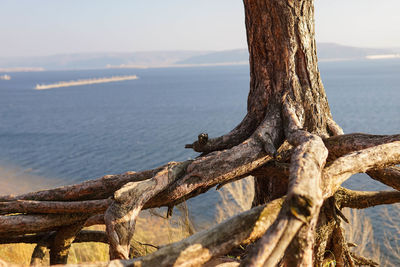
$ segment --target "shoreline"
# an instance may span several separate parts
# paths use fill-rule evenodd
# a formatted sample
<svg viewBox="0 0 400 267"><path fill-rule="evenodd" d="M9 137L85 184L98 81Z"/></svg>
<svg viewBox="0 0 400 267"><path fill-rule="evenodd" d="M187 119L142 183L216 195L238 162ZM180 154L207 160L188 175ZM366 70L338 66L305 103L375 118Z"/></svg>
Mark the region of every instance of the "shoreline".
<svg viewBox="0 0 400 267"><path fill-rule="evenodd" d="M56 69L34 68L0 68L0 72L6 73L15 72L32 72L55 71L69 71L92 70L99 70L122 69L143 69L166 68L174 68L197 67L209 67L230 66L234 66L247 65L250 63L247 61L233 61L229 62L209 63L178 64L171 63L169 64L129 64L113 65L109 64L102 66L91 68L76 68ZM378 54L374 55L369 55L362 57L355 57L319 58L317 62L336 62L355 61L366 60L370 61L387 60L393 60L400 59L400 54Z"/></svg>
<svg viewBox="0 0 400 267"><path fill-rule="evenodd" d="M36 90L44 90L56 88L76 86L94 84L105 83L122 81L129 80L135 80L139 78L135 75L128 75L124 76L116 76L100 78L88 79L83 79L72 81L61 81L56 83L50 84L38 84L33 88Z"/></svg>

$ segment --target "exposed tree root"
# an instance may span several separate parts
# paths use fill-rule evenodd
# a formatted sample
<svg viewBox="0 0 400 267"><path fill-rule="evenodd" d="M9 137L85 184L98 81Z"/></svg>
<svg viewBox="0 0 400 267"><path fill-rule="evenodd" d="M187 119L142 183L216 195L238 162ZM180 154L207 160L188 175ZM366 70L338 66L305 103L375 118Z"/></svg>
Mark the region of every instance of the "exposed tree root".
<svg viewBox="0 0 400 267"><path fill-rule="evenodd" d="M190 148L197 152L203 153L203 155L216 151L219 151L231 148L241 143L250 137L259 124L256 117L247 114L240 124L235 127L232 131L227 134L220 137L209 139L207 134L201 134L198 136L198 140L191 144L185 145L185 148Z"/></svg>
<svg viewBox="0 0 400 267"><path fill-rule="evenodd" d="M379 205L388 204L392 204L400 202L400 191L380 191L376 192L368 191L355 191L344 188L341 187L335 194L335 198L340 208L346 207L356 209L363 209Z"/></svg>
<svg viewBox="0 0 400 267"><path fill-rule="evenodd" d="M55 201L73 201L86 200L105 199L113 195L115 191L122 187L124 185L129 182L140 181L148 179L154 176L158 171L164 167L164 166L158 168L138 173L134 172L128 172L118 175L107 175L103 177L83 182L79 184L61 187L53 189L35 192L14 196L15 195L1 196L0 198L0 202L14 201L19 200Z"/></svg>
<svg viewBox="0 0 400 267"><path fill-rule="evenodd" d="M360 266L370 266L372 267L379 266L379 264L372 260L355 254L355 253L350 252L350 254L354 260L355 263Z"/></svg>
<svg viewBox="0 0 400 267"><path fill-rule="evenodd" d="M321 173L325 163L328 153L321 138L305 131L301 130L301 124L293 108L289 102L284 102L284 114L287 124L285 130L288 141L297 147L293 151L291 162L287 198L276 221L256 245L256 246L250 254L241 264L243 266L276 266L283 256L284 252L303 224L307 224L309 230L304 232L303 241L303 247L299 249L298 260L298 264L307 266L312 263L312 246L314 238L312 229L314 228L318 218L319 210L323 202L321 188Z"/></svg>
<svg viewBox="0 0 400 267"><path fill-rule="evenodd" d="M266 240L261 241L256 253L251 254L242 264L246 266L253 259L256 263L252 266L259 266L258 263L277 264L294 238L302 240L298 255L304 255L298 260L306 265L312 260L311 256L316 216L323 200L331 196L336 191L337 202L341 208L345 206L360 208L398 202L399 192L356 192L339 188L341 183L353 174L400 163L400 142L396 141L398 136L381 136L351 135L332 137L338 140L357 140L360 141L346 146L346 152L362 147L366 149L346 154L334 160L322 171L327 152L324 147L327 143L336 156L343 154L337 146L333 146L330 139L321 140L316 136L303 131L291 131L292 138L301 143L293 151L290 168L288 196L278 218L265 236ZM238 176L261 171L266 168L278 168L287 176L288 165L279 162L264 164L272 158L265 153L260 139L239 145L250 151L257 147L262 147L255 155L264 155L260 161L250 167L245 164L236 171L219 175L218 171L207 180L199 181L199 177L194 175L198 180L198 184L193 184L193 175L200 173L197 167L205 161L209 164L218 164L217 155L233 155L238 147L225 151L211 153L192 166L194 162L172 163L158 170L153 178L127 184L114 194L114 203L111 207L120 209L108 223L114 226L109 235L119 238L110 241L114 244L128 246L123 252L129 251L129 240L133 232L135 219L140 209L152 206L170 204L157 200L156 204L151 200L159 195L173 195L172 199L178 199L199 188L207 189L216 184L225 182ZM16 200L16 196L11 198L0 204L2 213L23 212L28 214L33 212L56 213L61 212L64 207L68 212L81 211L81 203L88 208L89 213L81 213L45 215L22 215L0 216L0 235L36 233L45 233L37 235L15 237L26 242L39 243L47 231L57 230L62 226L93 221L88 224L103 223L101 214L95 217L91 215L102 211L111 204L109 199L71 202ZM22 199L49 197L51 190L22 195ZM87 184L71 186L75 195L81 187L87 189ZM320 180L325 184L320 192L316 189ZM2 243L13 243L11 239L1 238ZM62 195L66 194L66 189L59 189L55 191ZM117 225L125 225L124 231L116 230ZM75 240L88 240L78 234ZM232 166L224 165L222 170L230 170ZM310 155L319 155L319 160L315 159ZM97 189L99 183L91 181ZM71 241L75 238L76 233L71 235ZM180 193L177 187L185 189ZM97 204L90 207L89 203ZM105 178L100 178L102 184ZM231 163L237 161L232 158ZM94 196L89 194L88 199ZM101 238L104 242L104 233ZM322 172L323 178L319 178ZM213 258L213 254L207 260Z"/></svg>
<svg viewBox="0 0 400 267"><path fill-rule="evenodd" d="M43 260L49 247L50 247L51 234L46 234L36 242L33 243L37 243L32 253L30 264L30 265L35 266L39 266L43 264Z"/></svg>
<svg viewBox="0 0 400 267"><path fill-rule="evenodd" d="M16 236L2 237L0 240L0 244L24 243L30 244L34 244L45 243L46 247L50 247L50 242L54 237L56 233L54 230L53 232L49 232L37 234L32 234ZM106 232L102 231L86 230L81 230L76 236L73 242L75 243L92 242L99 242L109 244L107 237Z"/></svg>
<svg viewBox="0 0 400 267"><path fill-rule="evenodd" d="M110 239L110 255L111 259L128 259L129 257L130 242L134 232L137 216L144 205L148 200L164 189L175 179L181 178L179 177L186 172L187 165L191 162L180 163L182 164L172 163L169 164L152 178L144 181L127 183L120 189L114 193L114 201L105 213L105 220L107 232Z"/></svg>
<svg viewBox="0 0 400 267"><path fill-rule="evenodd" d="M60 227L56 232L54 236L50 245L50 265L62 264L66 264L67 262L70 247L79 231L82 229L84 222L80 222L72 225Z"/></svg>
<svg viewBox="0 0 400 267"><path fill-rule="evenodd" d="M18 215L0 216L0 237L7 237L11 235L17 235L35 233L57 230L60 227L86 221L90 214L50 214L46 215Z"/></svg>
<svg viewBox="0 0 400 267"><path fill-rule="evenodd" d="M98 200L76 201L72 202L52 201L41 201L25 200L21 200L6 202L0 202L0 214L19 213L41 213L45 214L78 213L88 213L92 214L101 213L105 212L105 211L112 202L111 198L110 199Z"/></svg>
<svg viewBox="0 0 400 267"><path fill-rule="evenodd" d="M400 141L396 141L389 143L375 146L345 155L337 159L324 169L323 173L324 177L323 181L324 195L325 198L332 196L338 189L340 185L352 175L358 173L362 173L372 169L377 169L392 165L399 164L400 162Z"/></svg>
<svg viewBox="0 0 400 267"><path fill-rule="evenodd" d="M392 166L381 169L375 169L367 171L367 174L372 178L380 182L397 190L400 190L400 167L396 166Z"/></svg>
<svg viewBox="0 0 400 267"><path fill-rule="evenodd" d="M329 162L352 152L357 151L368 148L397 141L400 141L400 135L372 135L360 133L351 133L353 134L348 134L336 136L324 139L324 143L328 150L329 150L329 154L327 160Z"/></svg>
<svg viewBox="0 0 400 267"><path fill-rule="evenodd" d="M274 152L275 139L277 135L274 130L277 128L275 117L265 119L265 120L251 138L247 140L243 143L229 150L225 150L220 152L214 152L204 157L182 163L169 163L166 168L160 171L152 178L144 181L128 183L120 189L114 193L114 201L105 214L105 220L110 240L110 255L112 259L128 259L130 242L134 229L136 219L140 211L149 200L166 188L168 192L168 198L164 201L162 197L157 196L157 201L163 201L161 205L168 201L174 204L178 203L182 197L198 194L195 190L201 186L211 187L219 183L221 183L250 172L271 159Z"/></svg>

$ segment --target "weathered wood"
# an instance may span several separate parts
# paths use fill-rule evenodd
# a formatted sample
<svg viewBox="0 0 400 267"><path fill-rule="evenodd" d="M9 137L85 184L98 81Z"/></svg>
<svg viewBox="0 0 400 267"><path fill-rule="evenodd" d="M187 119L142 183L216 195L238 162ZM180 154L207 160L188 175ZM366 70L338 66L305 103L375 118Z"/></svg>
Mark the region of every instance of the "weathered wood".
<svg viewBox="0 0 400 267"><path fill-rule="evenodd" d="M336 225L333 230L332 237L332 252L335 257L334 256L335 263L336 261L336 266L341 267L350 266L354 266L354 264L351 257L349 259L348 250L348 249L344 235L343 230L340 226L341 225Z"/></svg>
<svg viewBox="0 0 400 267"><path fill-rule="evenodd" d="M109 208L106 213L105 218L111 246L110 254L112 258L128 259L129 251L129 243L132 236L136 218L142 208L148 208L149 199L152 204L156 201L161 205L168 203L175 204L189 197L191 197L220 183L225 182L248 173L270 160L275 152L274 146L277 141L278 135L276 131L278 120L277 116L271 116L263 121L260 128L256 130L250 138L241 144L228 150L214 152L195 160L182 163L171 163L163 170L156 174L153 178L140 182L127 184L114 194L115 201ZM166 195L157 195L163 190ZM177 174L173 174L168 171L170 169ZM183 170L180 166L184 166Z"/></svg>
<svg viewBox="0 0 400 267"><path fill-rule="evenodd" d="M280 210L284 199L282 198L271 202L266 205L259 206L248 211L239 214L209 229L197 233L179 242L167 245L147 256L141 258L129 260L115 260L108 263L79 264L67 266L78 266L82 267L89 266L186 266L199 266L207 262L214 257L228 253L231 249L241 244L245 245L253 242L261 237L274 221Z"/></svg>
<svg viewBox="0 0 400 267"><path fill-rule="evenodd" d="M47 243L38 243L35 247L32 253L30 264L32 266L40 266L44 265L43 262L43 260L48 250Z"/></svg>
<svg viewBox="0 0 400 267"><path fill-rule="evenodd" d="M54 236L50 245L50 265L63 264L67 264L68 256L70 247L79 231L83 228L84 221L82 221L71 225L65 226L58 228Z"/></svg>
<svg viewBox="0 0 400 267"><path fill-rule="evenodd" d="M234 247L242 244L251 242L260 237L272 223L279 211L281 207L283 199L279 199L265 206L260 206L248 211L235 216L228 220L208 230L197 233L179 242L161 248L156 252L150 255L136 261L134 260L135 266L199 266L214 257L219 255L223 255L227 253Z"/></svg>
<svg viewBox="0 0 400 267"><path fill-rule="evenodd" d="M231 148L241 143L250 137L260 122L250 114L247 114L239 125L238 125L229 133L219 137L215 138L207 139L206 142L202 142L199 140L195 141L194 143L185 145L185 148L190 148L197 152L201 152L206 154L210 153L214 151L219 151Z"/></svg>
<svg viewBox="0 0 400 267"><path fill-rule="evenodd" d="M350 252L351 255L355 262L358 266L369 266L374 267L379 266L379 264L373 260L357 255L354 253Z"/></svg>
<svg viewBox="0 0 400 267"><path fill-rule="evenodd" d="M105 199L113 195L113 193L125 184L129 182L140 181L148 179L154 176L162 167L151 170L144 171L139 173L133 172L128 172L118 175L107 175L97 179L86 181L82 183L74 185L65 186L53 189L35 192L14 196L15 195L0 196L0 202L23 200L52 201L71 201L84 200Z"/></svg>
<svg viewBox="0 0 400 267"><path fill-rule="evenodd" d="M288 196L283 208L274 224L260 240L253 251L249 255L241 264L243 266L275 266L283 256L286 249L300 228L305 223L310 224L315 226L319 212L323 202L320 185L321 181L321 174L328 152L323 144L322 139L317 136L302 131L292 132L291 138L304 142L297 146L292 156L292 162L290 170ZM312 259L310 251L314 240L311 231L306 231L304 239L303 248L298 249L303 253L300 255L296 255L305 265L309 264Z"/></svg>
<svg viewBox="0 0 400 267"><path fill-rule="evenodd" d="M104 218L104 214L98 214L90 217L86 220L84 227L87 227L95 225L104 225L105 223Z"/></svg>
<svg viewBox="0 0 400 267"><path fill-rule="evenodd" d="M89 230L81 230L76 237L73 242L76 243L95 242L103 243L105 244L109 244L107 233L103 231Z"/></svg>
<svg viewBox="0 0 400 267"><path fill-rule="evenodd" d="M140 181L151 178L153 176L163 167L138 173L130 172L118 175L109 175L93 180L86 181L80 184L62 187L54 189L46 190L15 196L12 195L0 197L1 202L21 200L54 201L85 200L96 199L103 199L112 196L114 192L128 182ZM386 136L378 135L356 134L347 135L332 137L323 140L329 151L328 161L354 151L381 144L400 140L400 135Z"/></svg>
<svg viewBox="0 0 400 267"><path fill-rule="evenodd" d="M365 172L371 169L377 169L392 165L400 164L400 141L393 141L395 142L375 146L345 155L337 159L324 169L323 173L324 179L323 178L324 198L327 198L331 196L338 190L339 186L353 174Z"/></svg>
<svg viewBox="0 0 400 267"><path fill-rule="evenodd" d="M58 229L61 226L74 224L80 222L85 222L90 215L90 214L44 214L42 215L20 215L0 216L0 237L5 236L26 234L33 233L45 232Z"/></svg>
<svg viewBox="0 0 400 267"><path fill-rule="evenodd" d="M114 201L105 214L105 219L106 227L110 243L110 259L129 259L130 242L134 232L137 217L143 206L149 199L167 187L170 183L179 178L186 172L186 168L191 162L189 161L184 163L169 163L166 168L157 173L153 178L138 182L132 182L125 185L120 189L114 193Z"/></svg>
<svg viewBox="0 0 400 267"><path fill-rule="evenodd" d="M389 161L389 163L388 163L387 158L385 162L385 163L380 162L376 163L376 161L373 165L369 165L368 164L369 168L374 167L379 167L383 164L394 164L399 161ZM356 155L360 155L366 152L364 151L360 151L362 152L353 153ZM345 157L353 156L350 154L348 155L343 156ZM1 216L4 217L8 217L12 218L14 216ZM328 167L328 168L337 163L334 162L333 164ZM389 144L385 144L393 146L393 143ZM369 150L373 150L377 148L372 148ZM385 153L383 152L379 152L383 155ZM374 159L379 158L377 155ZM394 154L394 155L395 159L397 154ZM39 229L39 231L43 230L44 229ZM381 150L384 151L385 151L385 149ZM367 156L368 158L370 157L368 156ZM365 155L364 156L365 158Z"/></svg>
<svg viewBox="0 0 400 267"><path fill-rule="evenodd" d="M165 190L148 201L143 208L150 208L179 203L186 199L197 195L204 192L218 184L240 177L256 169L272 159L273 157L264 150L264 140L261 140L260 135L268 139L267 135L273 137L277 135L273 132L256 132L257 137L253 136L241 144L228 150L216 151L205 156L196 159L187 167L186 174L180 179L173 183ZM270 125L276 125L273 120Z"/></svg>
<svg viewBox="0 0 400 267"><path fill-rule="evenodd" d="M367 171L367 174L372 178L382 183L395 189L400 191L400 167L396 166L390 166L392 167L388 167L381 169L374 169Z"/></svg>
<svg viewBox="0 0 400 267"><path fill-rule="evenodd" d="M331 134L329 135L334 136L343 135L344 133L342 128L331 118L327 118L327 122L328 130Z"/></svg>
<svg viewBox="0 0 400 267"><path fill-rule="evenodd" d="M361 133L351 133L353 134L348 134L336 136L324 139L324 143L327 148L329 152L327 162L332 161L340 157L350 153L356 151L379 145L393 142L400 141L400 135L373 135Z"/></svg>
<svg viewBox="0 0 400 267"><path fill-rule="evenodd" d="M54 237L56 233L54 230L50 232L35 234L22 235L1 237L0 240L0 244L24 243L31 244L45 243L48 248L50 245L49 241ZM74 238L74 243L93 242L108 243L107 235L105 231L85 230L81 230L77 235L75 239Z"/></svg>
<svg viewBox="0 0 400 267"><path fill-rule="evenodd" d="M84 213L95 214L103 212L108 208L112 201L111 199L106 199L102 200L76 201L72 202L52 201L43 201L21 200L5 202L0 202L0 214L21 213L34 213L38 214L42 213L47 214Z"/></svg>
<svg viewBox="0 0 400 267"><path fill-rule="evenodd" d="M289 176L289 170L290 164L280 163L273 161L266 164L252 172L251 171L251 175L254 176L254 182L255 194L252 203L253 207L266 203L286 195L288 186Z"/></svg>
<svg viewBox="0 0 400 267"><path fill-rule="evenodd" d="M387 164L395 164L400 162L400 142L393 142L349 154L335 161L328 167L324 171L324 178L329 180L327 173L334 172L331 170L336 170L336 175L339 174L343 178L348 177L355 172L368 170L368 168L381 167ZM290 219L284 213L282 208L282 212L272 227L268 231L263 239L260 240L260 244L258 244L256 253L251 254L242 264L244 266L263 266L264 264L268 266L275 266L282 256L285 250L301 225L301 224L290 223ZM312 255L309 249L303 249L304 253L309 255L305 257L298 257L296 261L299 265L309 266L312 262ZM373 195L368 195L372 198L370 204L376 204L383 203L389 200L380 198L374 200ZM297 248L301 250L301 247L313 242L313 235L303 239L308 242L298 242L302 245ZM342 158L346 158L351 166L344 167L345 171L336 169L343 164ZM313 176L311 170L300 169L307 175ZM293 215L300 213L297 209L291 211ZM308 156L306 158L315 164L316 161ZM329 192L330 188L324 185L324 190ZM306 235L312 233L312 227L309 231L305 231ZM297 161L292 160L292 166L296 166ZM288 196L288 200L290 199L291 191L289 187ZM390 202L396 202L392 194ZM313 185L309 184L308 188L313 191ZM318 214L318 212L310 212L309 215L314 214ZM301 182L301 188L307 184ZM324 196L325 200L329 196L325 193ZM344 182L336 177L335 181L339 181ZM375 197L382 197L382 195L375 195ZM314 148L310 151L319 151ZM304 151L304 149L299 148L299 151ZM305 218L298 217L300 220ZM305 190L306 194L309 191ZM386 193L386 198L389 196Z"/></svg>
<svg viewBox="0 0 400 267"><path fill-rule="evenodd" d="M337 205L341 208L346 207L356 209L363 209L379 205L399 203L400 201L400 191L358 191L350 190L342 187L336 191L335 196L336 201Z"/></svg>
<svg viewBox="0 0 400 267"><path fill-rule="evenodd" d="M181 241L164 246L152 254L140 258L127 260L116 260L106 263L68 265L77 267L96 266L139 266L143 267L162 266L201 266L211 259L225 254L235 247L241 244L245 245L251 243L260 238L271 225L277 216L282 206L284 198L273 200L266 205L262 205L234 216L231 218L211 228L197 233Z"/></svg>
<svg viewBox="0 0 400 267"><path fill-rule="evenodd" d="M49 233L42 235L42 237L36 242L37 244L34 249L32 253L30 264L32 266L39 266L43 265L43 260L45 256L49 246L49 242L51 239L51 234Z"/></svg>

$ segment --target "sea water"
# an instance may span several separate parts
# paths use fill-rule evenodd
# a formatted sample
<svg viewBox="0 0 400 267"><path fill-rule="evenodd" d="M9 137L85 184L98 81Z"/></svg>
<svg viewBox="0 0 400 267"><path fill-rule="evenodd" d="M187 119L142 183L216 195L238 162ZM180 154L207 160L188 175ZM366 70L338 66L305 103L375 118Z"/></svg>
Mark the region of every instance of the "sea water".
<svg viewBox="0 0 400 267"><path fill-rule="evenodd" d="M201 132L207 132L211 138L226 133L240 122L246 113L246 103L249 86L249 67L244 65L239 66L141 69L119 69L10 73L11 81L0 81L0 168L6 166L16 166L22 170L28 170L31 175L51 178L59 185L75 183L109 174L143 170L155 167L172 160L177 161L193 158L198 155L192 151L184 149L184 145L193 142ZM320 69L333 116L346 133L357 132L380 134L391 134L400 133L400 60L320 62ZM113 83L87 85L39 91L33 89L36 84L48 84L63 81L115 76L136 74L140 79ZM220 200L214 189L190 202L194 215L202 220L210 220L215 214L214 204ZM388 188L364 175L356 175L344 184L348 187L360 190L380 190ZM380 207L366 210L373 220L375 235L379 241L383 240L383 218Z"/></svg>

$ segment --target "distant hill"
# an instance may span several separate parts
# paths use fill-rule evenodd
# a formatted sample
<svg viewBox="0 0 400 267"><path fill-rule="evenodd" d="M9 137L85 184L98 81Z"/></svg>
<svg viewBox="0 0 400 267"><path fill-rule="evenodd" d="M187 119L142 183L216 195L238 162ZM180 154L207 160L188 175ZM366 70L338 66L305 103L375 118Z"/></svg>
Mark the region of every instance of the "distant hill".
<svg viewBox="0 0 400 267"><path fill-rule="evenodd" d="M364 59L369 56L376 55L383 55L396 54L396 51L392 49L386 49L364 48L354 47L341 45L333 43L317 43L317 49L318 57L320 61L331 60L353 60Z"/></svg>
<svg viewBox="0 0 400 267"><path fill-rule="evenodd" d="M320 61L355 60L365 59L369 56L376 55L391 55L400 53L400 49L396 50L394 49L384 49L362 48L341 45L333 43L317 43L317 49L318 57ZM247 49L238 49L235 50L216 52L191 57L181 61L176 62L175 64L202 64L231 63L248 62L249 55Z"/></svg>
<svg viewBox="0 0 400 267"><path fill-rule="evenodd" d="M235 49L237 50L219 51L166 51L144 52L120 53L93 53L71 54L47 56L43 57L0 58L0 70L15 68L36 69L58 70L67 69L88 69L111 68L129 68L152 67L171 67L203 65L218 65L241 64L248 64L248 54L247 49ZM319 61L350 60L389 58L400 54L400 49L380 49L362 48L347 46L331 43L318 43L317 48Z"/></svg>
<svg viewBox="0 0 400 267"><path fill-rule="evenodd" d="M106 68L110 66L132 66L141 67L164 66L174 64L175 62L184 60L188 58L209 53L208 51L157 51L155 52L143 52L121 53L92 53L70 54L54 55L50 56L34 57L0 58L0 68L43 68L49 70L78 69L93 69Z"/></svg>
<svg viewBox="0 0 400 267"><path fill-rule="evenodd" d="M200 55L191 57L184 60L178 61L174 63L176 64L207 64L230 63L239 63L248 62L249 58L249 55L247 49L235 49L237 50L232 50L216 52Z"/></svg>

